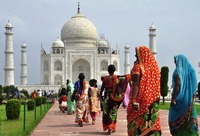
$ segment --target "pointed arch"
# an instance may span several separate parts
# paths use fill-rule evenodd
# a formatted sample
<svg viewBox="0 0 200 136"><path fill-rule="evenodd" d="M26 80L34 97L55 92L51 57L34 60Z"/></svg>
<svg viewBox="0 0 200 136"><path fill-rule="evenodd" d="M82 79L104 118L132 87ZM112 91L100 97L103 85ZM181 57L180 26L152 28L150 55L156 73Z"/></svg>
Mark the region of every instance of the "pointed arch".
<svg viewBox="0 0 200 136"><path fill-rule="evenodd" d="M54 71L62 71L62 62L60 60L56 60L58 61L55 61L54 66Z"/></svg>
<svg viewBox="0 0 200 136"><path fill-rule="evenodd" d="M43 80L45 85L49 85L49 77L50 76L46 75L44 76L44 80Z"/></svg>
<svg viewBox="0 0 200 136"><path fill-rule="evenodd" d="M60 75L56 75L54 78L54 85L62 85L62 76Z"/></svg>
<svg viewBox="0 0 200 136"><path fill-rule="evenodd" d="M108 66L108 62L106 60L102 60L104 61L101 61L100 70L103 71L107 71Z"/></svg>
<svg viewBox="0 0 200 136"><path fill-rule="evenodd" d="M49 71L49 62L47 60L43 62L43 71Z"/></svg>
<svg viewBox="0 0 200 136"><path fill-rule="evenodd" d="M91 76L91 70L90 63L86 60L81 58L81 59L76 60L73 64L72 67L72 81L74 82L78 80L78 76L80 73L84 73L85 77L85 80L88 81L90 80Z"/></svg>

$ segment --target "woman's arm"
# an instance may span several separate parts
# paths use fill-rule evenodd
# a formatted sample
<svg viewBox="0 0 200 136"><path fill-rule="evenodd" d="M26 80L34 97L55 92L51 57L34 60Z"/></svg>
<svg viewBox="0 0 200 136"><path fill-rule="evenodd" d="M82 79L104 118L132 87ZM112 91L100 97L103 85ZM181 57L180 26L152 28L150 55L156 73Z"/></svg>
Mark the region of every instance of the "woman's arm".
<svg viewBox="0 0 200 136"><path fill-rule="evenodd" d="M175 75L174 79L175 83L173 90L172 99L171 100L171 104L169 105L173 106L177 103L175 101L177 96L179 92L180 86L180 79L178 75Z"/></svg>
<svg viewBox="0 0 200 136"><path fill-rule="evenodd" d="M139 82L140 76L141 75L135 74L132 76L133 84L133 92L132 99L135 99L137 96L139 89L139 84L140 80Z"/></svg>
<svg viewBox="0 0 200 136"><path fill-rule="evenodd" d="M136 102L136 98L138 94L139 90L140 76L139 74L135 74L132 76L133 84L133 88L132 101L132 105L133 109L137 111L138 109L139 111L139 103Z"/></svg>

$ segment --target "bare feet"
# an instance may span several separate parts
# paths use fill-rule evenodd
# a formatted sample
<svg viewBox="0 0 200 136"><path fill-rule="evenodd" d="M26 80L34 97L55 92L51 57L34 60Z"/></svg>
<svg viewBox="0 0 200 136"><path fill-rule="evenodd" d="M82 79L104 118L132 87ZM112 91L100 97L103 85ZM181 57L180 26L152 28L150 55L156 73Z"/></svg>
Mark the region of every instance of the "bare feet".
<svg viewBox="0 0 200 136"><path fill-rule="evenodd" d="M92 120L92 125L95 125L95 120Z"/></svg>
<svg viewBox="0 0 200 136"><path fill-rule="evenodd" d="M83 122L79 123L79 126L82 127L83 127Z"/></svg>
<svg viewBox="0 0 200 136"><path fill-rule="evenodd" d="M108 129L107 135L111 135L112 130L110 129Z"/></svg>

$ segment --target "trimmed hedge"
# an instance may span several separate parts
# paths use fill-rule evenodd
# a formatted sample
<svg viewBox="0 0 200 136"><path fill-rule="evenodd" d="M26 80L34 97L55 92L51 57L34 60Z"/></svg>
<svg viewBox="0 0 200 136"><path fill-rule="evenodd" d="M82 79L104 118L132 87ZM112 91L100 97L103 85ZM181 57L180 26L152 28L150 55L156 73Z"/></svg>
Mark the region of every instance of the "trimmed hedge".
<svg viewBox="0 0 200 136"><path fill-rule="evenodd" d="M8 120L10 120L19 119L20 115L21 101L17 99L11 99L7 101L6 106L6 115Z"/></svg>
<svg viewBox="0 0 200 136"><path fill-rule="evenodd" d="M42 104L42 97L38 97L35 99L36 105L37 106L41 106Z"/></svg>
<svg viewBox="0 0 200 136"><path fill-rule="evenodd" d="M27 103L27 107L28 111L33 110L34 110L34 106L35 102L34 100L28 100Z"/></svg>
<svg viewBox="0 0 200 136"><path fill-rule="evenodd" d="M42 104L45 104L47 100L47 98L46 97L42 97Z"/></svg>

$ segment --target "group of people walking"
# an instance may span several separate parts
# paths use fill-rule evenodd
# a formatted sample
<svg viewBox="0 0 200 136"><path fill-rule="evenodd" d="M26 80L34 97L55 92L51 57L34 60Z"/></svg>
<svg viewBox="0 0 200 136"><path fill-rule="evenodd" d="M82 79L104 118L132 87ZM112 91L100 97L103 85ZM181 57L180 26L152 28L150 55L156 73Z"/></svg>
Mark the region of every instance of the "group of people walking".
<svg viewBox="0 0 200 136"><path fill-rule="evenodd" d="M75 106L76 106L75 102L71 100L72 95L74 91L74 86L72 82L68 79L66 85L67 86L61 86L59 95L59 106L60 110L64 113L67 111L68 114L70 115L75 113Z"/></svg>
<svg viewBox="0 0 200 136"><path fill-rule="evenodd" d="M82 128L84 122L89 123L88 116L90 112L93 126L95 123L96 117L99 112L101 106L102 116L102 122L103 130L107 132L108 135L117 131L116 129L117 117L119 107L125 99L129 99L126 106L127 110L127 130L129 136L149 136L151 135L158 136L162 135L160 123L159 103L160 97L160 71L157 62L147 46L139 46L135 48L136 56L135 54L136 59L134 65L129 74L121 76L114 74L115 70L115 65L108 65L108 71L109 75L104 77L100 91L98 88L96 79L89 80L89 85L85 78L84 73L80 73L78 77L79 79L74 85L74 90L70 98L68 97L69 100L76 103L76 107L75 111L76 115L75 122L79 124ZM195 95L197 88L197 80L195 71L185 56L181 54L174 57L174 60L176 67L173 73L172 80L172 85L173 89L169 112L169 123L170 133L174 136L198 136L198 131L197 114L195 104Z"/></svg>

